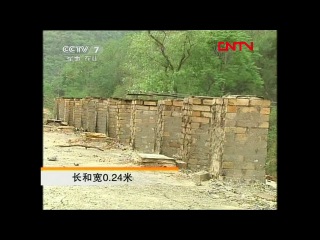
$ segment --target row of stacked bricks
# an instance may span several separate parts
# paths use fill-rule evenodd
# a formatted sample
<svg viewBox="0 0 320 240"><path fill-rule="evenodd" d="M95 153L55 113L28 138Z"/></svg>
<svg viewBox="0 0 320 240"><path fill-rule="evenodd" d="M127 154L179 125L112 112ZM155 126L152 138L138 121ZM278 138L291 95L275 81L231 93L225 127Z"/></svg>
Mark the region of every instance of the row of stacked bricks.
<svg viewBox="0 0 320 240"><path fill-rule="evenodd" d="M65 121L64 120L65 106L65 102L63 98L58 98L57 101L57 117L55 117L59 120Z"/></svg>
<svg viewBox="0 0 320 240"><path fill-rule="evenodd" d="M82 99L74 99L74 109L73 113L74 119L74 126L79 129L82 127L81 114L82 116Z"/></svg>
<svg viewBox="0 0 320 240"><path fill-rule="evenodd" d="M265 171L264 167L267 154L267 140L269 124L270 102L271 101L257 98L230 98L228 101L225 125L225 137L224 152L222 160L222 173L227 177L246 179L253 179L263 181L265 176Z"/></svg>
<svg viewBox="0 0 320 240"><path fill-rule="evenodd" d="M61 98L57 98L59 99L56 99L56 110L55 108L56 114L56 119L62 120L63 121L70 125L73 125L74 114L73 113L73 107L74 99Z"/></svg>
<svg viewBox="0 0 320 240"><path fill-rule="evenodd" d="M88 100L89 99L86 98L82 99L81 114L81 127L84 131L88 131L87 127L88 123L87 119L88 113Z"/></svg>
<svg viewBox="0 0 320 240"><path fill-rule="evenodd" d="M70 115L70 107L69 102L70 104L71 99L67 98L62 99L64 100L63 103L64 103L64 107L63 110L64 108L63 118L62 120L67 123L69 123Z"/></svg>
<svg viewBox="0 0 320 240"><path fill-rule="evenodd" d="M181 151L187 151L188 154L186 155L184 161L188 162L188 168L193 169L197 169L208 170L210 164L211 148L210 127L212 116L211 108L215 99L209 98L189 98L184 101L186 105L184 112L184 118L183 123L182 134L186 135L184 138L187 143L187 147L185 144L182 146L183 150ZM184 123L186 120L186 124Z"/></svg>
<svg viewBox="0 0 320 240"><path fill-rule="evenodd" d="M65 122L69 125L73 126L73 107L74 99L72 98L70 99L65 99Z"/></svg>
<svg viewBox="0 0 320 240"><path fill-rule="evenodd" d="M107 118L108 124L108 136L112 138L117 138L117 120L118 108L117 104L118 100L114 99L108 99L108 120Z"/></svg>
<svg viewBox="0 0 320 240"><path fill-rule="evenodd" d="M108 135L107 128L107 120L108 104L108 100L106 99L99 99L96 106L97 106L97 110L96 108L97 114L97 120L96 125L97 123L96 130L96 131L100 133L104 133Z"/></svg>
<svg viewBox="0 0 320 240"><path fill-rule="evenodd" d="M88 99L87 108L87 131L92 132L96 132L97 113L96 111L97 105L97 100L98 99Z"/></svg>
<svg viewBox="0 0 320 240"><path fill-rule="evenodd" d="M162 109L163 109L161 117L162 117L162 122L163 126L161 134L162 135L161 148L160 153L170 157L172 157L179 154L180 147L182 143L181 134L181 123L182 115L183 99L178 99L172 100L168 99L170 100L165 100L159 101L159 104L164 105Z"/></svg>
<svg viewBox="0 0 320 240"><path fill-rule="evenodd" d="M158 117L158 113L157 100L133 100L133 106L134 112L133 114L134 118L132 122L134 130L133 148L137 149L139 151L146 153L154 153L155 151L156 129Z"/></svg>
<svg viewBox="0 0 320 240"><path fill-rule="evenodd" d="M122 143L129 146L130 142L131 133L130 122L131 117L132 101L130 100L118 100L117 103L118 112L117 113L117 129L116 133L117 135L117 139Z"/></svg>

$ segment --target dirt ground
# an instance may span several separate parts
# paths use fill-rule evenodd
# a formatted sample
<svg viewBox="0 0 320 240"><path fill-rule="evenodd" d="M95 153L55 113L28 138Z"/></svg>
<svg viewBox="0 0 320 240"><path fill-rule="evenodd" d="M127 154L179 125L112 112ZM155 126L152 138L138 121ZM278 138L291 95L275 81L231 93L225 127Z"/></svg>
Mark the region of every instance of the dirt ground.
<svg viewBox="0 0 320 240"><path fill-rule="evenodd" d="M266 184L258 183L247 183L239 181L222 181L215 179L203 182L198 187L192 180L192 171L180 170L177 172L144 172L145 180L148 184L135 185L87 186L43 186L43 210L72 210L106 210L111 209L134 210L155 209L200 210L230 210L253 209L264 210L277 208L276 197L276 186L269 186L275 182ZM104 151L92 148L76 147L59 147L55 145L63 144L66 145L80 138L80 135L75 133L66 133L54 131L44 132L43 157L43 166L137 166L133 161L137 156L136 152L114 146ZM51 157L56 157L56 161L48 161ZM93 143L97 146L102 143Z"/></svg>

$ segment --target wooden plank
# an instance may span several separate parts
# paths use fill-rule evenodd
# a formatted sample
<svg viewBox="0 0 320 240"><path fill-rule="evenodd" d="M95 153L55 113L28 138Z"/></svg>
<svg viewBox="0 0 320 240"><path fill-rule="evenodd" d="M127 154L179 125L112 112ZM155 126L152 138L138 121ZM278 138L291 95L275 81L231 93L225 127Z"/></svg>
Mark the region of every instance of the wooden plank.
<svg viewBox="0 0 320 240"><path fill-rule="evenodd" d="M95 138L106 138L107 137L106 134L102 133L88 132L86 132L84 133L86 137Z"/></svg>
<svg viewBox="0 0 320 240"><path fill-rule="evenodd" d="M160 154L150 154L138 153L138 156L143 159L157 159L161 160L159 159L164 160L174 160L174 158L168 157L164 155Z"/></svg>
<svg viewBox="0 0 320 240"><path fill-rule="evenodd" d="M164 164L168 163L169 164L175 164L175 161L171 160L167 160L151 159L142 159L137 162L148 163L153 163Z"/></svg>

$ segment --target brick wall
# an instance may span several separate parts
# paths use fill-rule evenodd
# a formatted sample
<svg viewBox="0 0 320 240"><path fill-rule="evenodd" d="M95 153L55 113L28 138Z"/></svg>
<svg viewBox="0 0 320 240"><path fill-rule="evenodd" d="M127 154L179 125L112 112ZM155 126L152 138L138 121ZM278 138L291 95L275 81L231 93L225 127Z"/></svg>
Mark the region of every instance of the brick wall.
<svg viewBox="0 0 320 240"><path fill-rule="evenodd" d="M77 127L81 126L86 131L106 133L110 137L116 138L121 142L141 152L148 153L160 153L172 157L178 157L185 161L190 169L204 169L216 176L223 175L227 177L236 178L263 180L265 173L264 166L267 153L267 139L269 124L270 101L252 97L239 97L222 98L196 97L182 99L156 100L134 100L89 98L81 99L71 99L60 98L56 99L56 117Z"/></svg>

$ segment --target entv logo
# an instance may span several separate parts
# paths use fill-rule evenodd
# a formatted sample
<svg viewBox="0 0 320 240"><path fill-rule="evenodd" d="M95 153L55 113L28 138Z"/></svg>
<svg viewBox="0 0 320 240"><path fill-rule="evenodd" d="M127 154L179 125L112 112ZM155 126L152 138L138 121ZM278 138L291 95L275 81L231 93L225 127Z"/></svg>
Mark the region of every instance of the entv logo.
<svg viewBox="0 0 320 240"><path fill-rule="evenodd" d="M250 45L246 42L233 42L233 44L232 44L229 42L218 42L218 51L229 51L230 48L232 51L236 51L237 45L239 45L239 51L242 51L242 46L244 45L251 51L253 51L253 42L250 43ZM225 44L225 47L221 46Z"/></svg>

